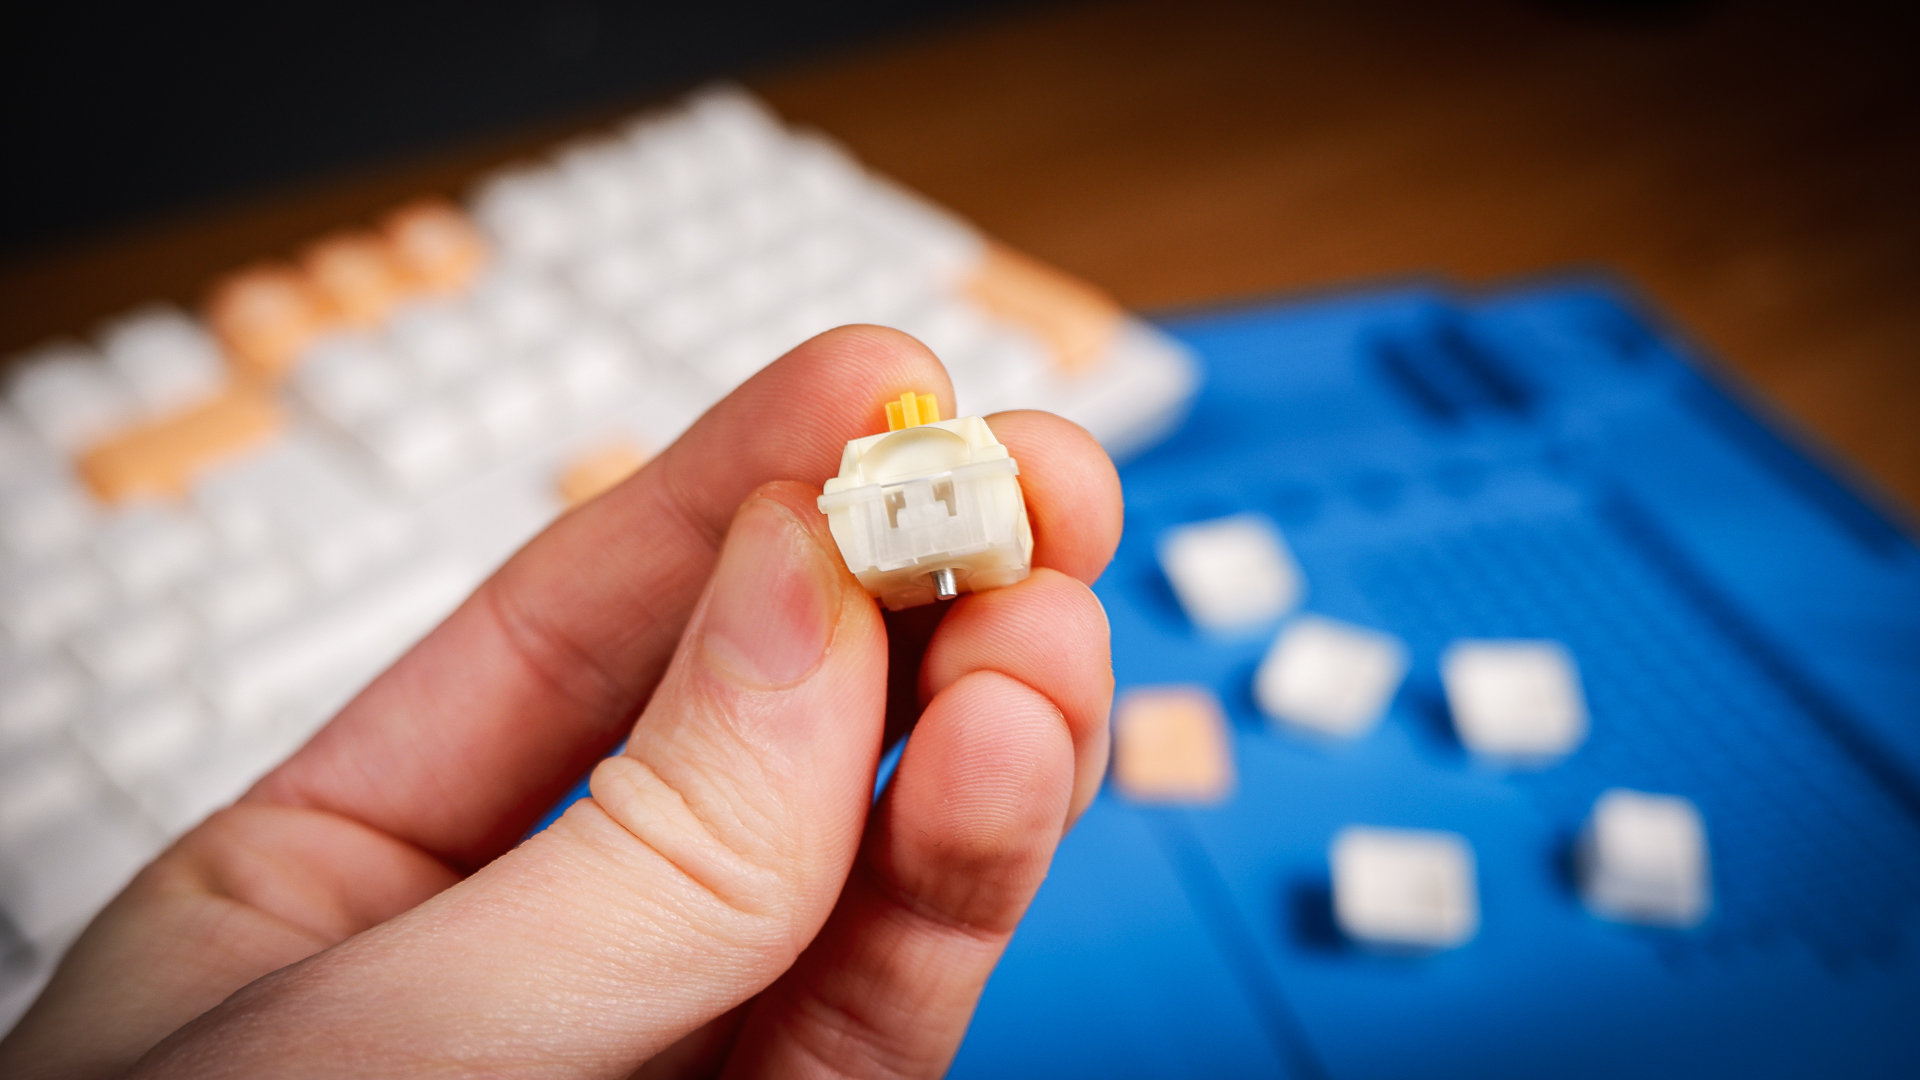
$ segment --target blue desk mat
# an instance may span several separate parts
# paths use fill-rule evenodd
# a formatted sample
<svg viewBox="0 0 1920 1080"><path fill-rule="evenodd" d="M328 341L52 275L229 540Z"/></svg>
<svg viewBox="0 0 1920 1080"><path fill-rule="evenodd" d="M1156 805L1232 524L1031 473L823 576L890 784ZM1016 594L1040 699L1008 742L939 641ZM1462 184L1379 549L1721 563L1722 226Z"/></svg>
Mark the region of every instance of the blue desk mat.
<svg viewBox="0 0 1920 1080"><path fill-rule="evenodd" d="M1207 379L1188 421L1169 441L1122 467L1128 523L1116 561L1096 589L1111 615L1119 687L1178 681L1209 684L1227 705L1240 777L1235 796L1215 809L1140 808L1105 791L1071 835L984 997L952 1075L985 1076L1920 1076L1920 552L1906 533L1763 416L1682 342L1605 284L1573 281L1466 299L1416 289L1195 316L1168 326L1201 356ZM1268 514L1284 531L1310 582L1304 609L1396 632L1412 647L1413 671L1379 728L1351 746L1312 745L1268 728L1251 701L1251 674L1278 626L1230 639L1200 633L1185 619L1154 560L1155 537L1171 526L1244 510ZM1331 922L1325 848L1344 823L1446 828L1466 835L1477 856L1483 928L1464 948L1425 958L1379 956L1344 943ZM1716 908L1699 929L1661 932L1598 921L1580 907L1572 885L1570 843L1597 794L1612 785L1683 794L1698 803L1709 829ZM1437 680L1436 655L1453 637L1556 637L1576 654L1593 717L1591 738L1562 765L1513 775L1476 766L1454 739Z"/></svg>

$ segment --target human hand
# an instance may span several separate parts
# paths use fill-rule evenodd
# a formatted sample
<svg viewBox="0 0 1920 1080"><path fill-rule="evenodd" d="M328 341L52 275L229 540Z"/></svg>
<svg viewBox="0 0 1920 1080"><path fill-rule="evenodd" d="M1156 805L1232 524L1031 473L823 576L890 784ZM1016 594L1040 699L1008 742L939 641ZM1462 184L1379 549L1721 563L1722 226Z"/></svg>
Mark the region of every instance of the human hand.
<svg viewBox="0 0 1920 1080"><path fill-rule="evenodd" d="M980 990L1044 874L1060 835L1097 792L1106 758L1111 677L1105 616L1087 586L1107 564L1120 533L1119 485L1108 460L1085 432L1046 413L1003 413L991 425L1019 462L1035 536L1034 574L1019 585L885 618L845 567L813 501L848 439L873 431L882 401L933 387L949 415L955 403L943 369L924 347L897 332L853 326L808 341L744 385L633 479L551 525L283 765L161 855L91 924L0 1052L0 1074L15 1077L476 1074L530 1076L938 1075L958 1046ZM627 750L594 768L592 794L544 832L518 844L546 807L623 737ZM870 801L884 738L917 723L884 798Z"/></svg>

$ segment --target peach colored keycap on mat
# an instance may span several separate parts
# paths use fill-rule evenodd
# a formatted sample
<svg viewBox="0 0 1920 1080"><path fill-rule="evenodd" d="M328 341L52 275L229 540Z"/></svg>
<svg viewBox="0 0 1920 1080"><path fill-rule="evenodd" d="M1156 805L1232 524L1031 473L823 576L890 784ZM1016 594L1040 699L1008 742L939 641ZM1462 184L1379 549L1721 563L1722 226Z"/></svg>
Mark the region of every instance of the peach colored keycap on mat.
<svg viewBox="0 0 1920 1080"><path fill-rule="evenodd" d="M183 496L200 470L259 445L280 430L284 422L283 408L268 394L248 387L234 387L221 395L169 417L124 431L92 447L76 462L81 475L99 498L108 503L139 496Z"/></svg>
<svg viewBox="0 0 1920 1080"><path fill-rule="evenodd" d="M1230 739L1220 702L1211 691L1201 686L1173 685L1137 688L1124 693L1116 703L1113 724L1114 748L1113 778L1123 796L1138 802L1210 804L1220 802L1232 792L1235 776Z"/></svg>
<svg viewBox="0 0 1920 1080"><path fill-rule="evenodd" d="M966 286L968 294L991 313L1026 327L1042 339L1065 372L1074 373L1090 368L1104 353L1119 328L1123 312L1116 302L1092 285L998 243L989 243L981 263Z"/></svg>
<svg viewBox="0 0 1920 1080"><path fill-rule="evenodd" d="M620 483L644 465L648 458L639 448L630 443L615 443L600 447L570 462L558 479L556 486L566 505L571 508L589 501Z"/></svg>

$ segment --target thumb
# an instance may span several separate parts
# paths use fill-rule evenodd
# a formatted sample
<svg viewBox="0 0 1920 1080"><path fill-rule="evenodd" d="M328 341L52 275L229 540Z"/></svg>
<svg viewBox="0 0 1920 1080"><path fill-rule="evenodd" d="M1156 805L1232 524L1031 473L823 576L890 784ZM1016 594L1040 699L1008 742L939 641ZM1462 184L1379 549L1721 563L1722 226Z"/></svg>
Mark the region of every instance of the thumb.
<svg viewBox="0 0 1920 1080"><path fill-rule="evenodd" d="M636 724L625 752L600 764L586 799L551 828L417 908L309 959L256 981L164 1042L143 1061L138 1075L474 1074L623 1076L682 1036L758 992L782 973L819 930L845 881L869 804L884 718L885 634L876 607L843 566L807 487L774 483L749 497L733 521L716 568L660 688ZM647 552L608 551L606 558L646 558Z"/></svg>

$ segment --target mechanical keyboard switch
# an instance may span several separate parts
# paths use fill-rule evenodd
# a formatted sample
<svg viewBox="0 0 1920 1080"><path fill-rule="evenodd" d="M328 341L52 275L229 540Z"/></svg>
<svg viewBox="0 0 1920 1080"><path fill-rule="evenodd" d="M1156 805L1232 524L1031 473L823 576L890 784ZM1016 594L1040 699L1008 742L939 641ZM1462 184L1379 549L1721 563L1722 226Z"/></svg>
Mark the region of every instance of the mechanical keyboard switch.
<svg viewBox="0 0 1920 1080"><path fill-rule="evenodd" d="M933 395L908 393L887 405L890 432L848 442L839 475L827 481L818 502L847 564L871 594L893 611L954 598L961 591L981 591L1013 584L1028 577L1033 541L1015 462L979 416L941 421Z"/></svg>

